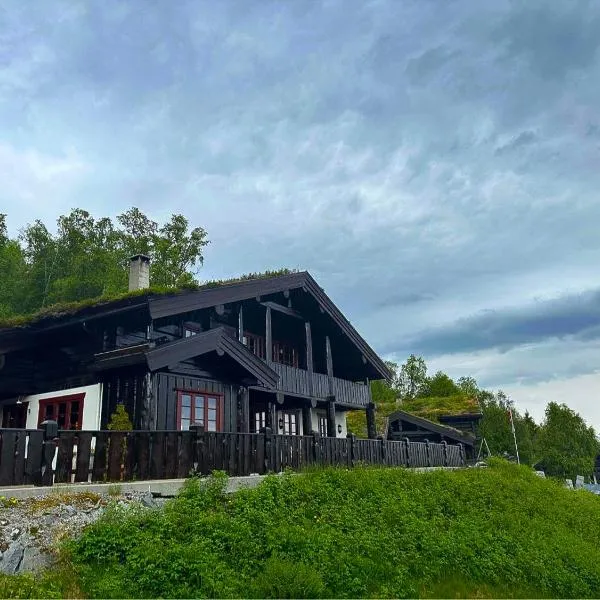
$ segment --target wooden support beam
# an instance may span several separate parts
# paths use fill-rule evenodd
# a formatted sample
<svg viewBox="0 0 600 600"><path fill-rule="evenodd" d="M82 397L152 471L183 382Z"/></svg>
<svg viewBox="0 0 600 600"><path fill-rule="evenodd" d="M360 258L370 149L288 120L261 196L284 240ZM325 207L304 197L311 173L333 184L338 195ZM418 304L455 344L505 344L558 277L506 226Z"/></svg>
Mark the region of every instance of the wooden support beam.
<svg viewBox="0 0 600 600"><path fill-rule="evenodd" d="M307 436L308 435L312 435L312 409L310 403L302 408L303 435Z"/></svg>
<svg viewBox="0 0 600 600"><path fill-rule="evenodd" d="M266 359L267 365L272 363L273 350L272 337L272 330L271 307L267 305L266 310L266 323L265 321L266 333L265 337L266 339L266 343L265 347Z"/></svg>
<svg viewBox="0 0 600 600"><path fill-rule="evenodd" d="M375 404L371 402L367 406L366 411L367 429L368 439L376 439L377 435L376 427L375 412Z"/></svg>
<svg viewBox="0 0 600 600"><path fill-rule="evenodd" d="M336 421L335 414L335 396L329 396L327 403L327 431L328 437L337 437Z"/></svg>
<svg viewBox="0 0 600 600"><path fill-rule="evenodd" d="M293 309L271 301L260 302L264 307L269 307L272 309L292 317L299 319L303 319L302 315L298 312Z"/></svg>
<svg viewBox="0 0 600 600"><path fill-rule="evenodd" d="M273 433L278 433L278 425L276 421L276 407L274 401L268 401L267 404L266 416L265 421L266 427L270 427Z"/></svg>
<svg viewBox="0 0 600 600"><path fill-rule="evenodd" d="M239 432L243 433L249 433L250 429L250 417L249 396L249 392L247 388L243 388L240 393L240 401L241 405L240 418L241 416Z"/></svg>
<svg viewBox="0 0 600 600"><path fill-rule="evenodd" d="M240 304L239 308L238 319L238 340L243 344L244 330L243 307L243 305Z"/></svg>
<svg viewBox="0 0 600 600"><path fill-rule="evenodd" d="M329 381L329 393L332 397L334 395L333 370L332 354L331 349L331 345L329 336L326 336L325 340L326 346L326 363L327 373Z"/></svg>
<svg viewBox="0 0 600 600"><path fill-rule="evenodd" d="M314 371L312 340L311 322L305 322L306 344L306 357L307 371L311 373Z"/></svg>

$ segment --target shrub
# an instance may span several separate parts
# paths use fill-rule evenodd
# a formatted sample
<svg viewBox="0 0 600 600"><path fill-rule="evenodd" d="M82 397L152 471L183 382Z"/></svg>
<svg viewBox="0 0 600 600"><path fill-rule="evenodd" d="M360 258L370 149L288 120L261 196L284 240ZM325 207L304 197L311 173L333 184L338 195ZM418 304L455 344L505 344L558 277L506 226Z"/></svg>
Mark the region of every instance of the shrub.
<svg viewBox="0 0 600 600"><path fill-rule="evenodd" d="M85 593L92 597L404 597L450 595L489 597L496 595L519 597L597 597L600 593L600 552L596 541L600 536L600 499L588 492L568 491L555 482L536 477L530 469L492 460L489 468L417 474L403 469L369 468L316 470L300 475L269 476L258 488L225 495L225 478L221 473L205 482L192 478L177 497L161 511L111 508L103 519L89 527L67 550Z"/></svg>

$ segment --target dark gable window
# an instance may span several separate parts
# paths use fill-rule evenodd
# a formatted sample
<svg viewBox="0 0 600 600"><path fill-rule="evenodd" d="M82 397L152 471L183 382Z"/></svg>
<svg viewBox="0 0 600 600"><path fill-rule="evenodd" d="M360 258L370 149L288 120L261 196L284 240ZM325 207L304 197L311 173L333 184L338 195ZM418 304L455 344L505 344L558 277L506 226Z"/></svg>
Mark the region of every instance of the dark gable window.
<svg viewBox="0 0 600 600"><path fill-rule="evenodd" d="M222 431L223 395L201 392L178 391L177 415L178 429L183 430L189 430L190 425L196 424L204 426L205 431Z"/></svg>
<svg viewBox="0 0 600 600"><path fill-rule="evenodd" d="M244 338L244 342L248 349L254 354L260 358L264 360L266 359L265 344L266 345L264 337L246 332Z"/></svg>
<svg viewBox="0 0 600 600"><path fill-rule="evenodd" d="M288 343L277 341L273 341L272 358L273 362L295 367L299 367L299 355L297 349ZM245 332L244 337L244 342L248 349L257 356L265 361L266 358L266 342L265 337L255 334L249 332Z"/></svg>
<svg viewBox="0 0 600 600"><path fill-rule="evenodd" d="M38 424L38 428L44 420L55 420L58 424L58 428L63 430L67 429L76 430L80 430L82 425L83 408L85 393L75 394L43 399L39 401Z"/></svg>

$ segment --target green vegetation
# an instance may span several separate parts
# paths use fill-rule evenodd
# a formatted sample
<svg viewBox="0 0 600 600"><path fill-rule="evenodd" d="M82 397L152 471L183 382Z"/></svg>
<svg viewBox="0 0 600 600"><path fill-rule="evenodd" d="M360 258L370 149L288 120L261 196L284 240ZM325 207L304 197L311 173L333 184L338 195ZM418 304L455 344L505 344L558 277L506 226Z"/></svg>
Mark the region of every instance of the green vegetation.
<svg viewBox="0 0 600 600"><path fill-rule="evenodd" d="M555 482L536 477L530 469L494 459L489 468L419 474L401 469L357 468L353 470L330 469L297 475L271 476L257 488L224 495L225 477L217 476L205 483L192 478L180 494L161 511L112 507L103 519L85 530L80 539L68 543L61 553L84 597L256 597L279 598L344 597L595 597L600 593L600 499L587 491L568 491ZM35 596L45 596L44 589L36 588Z"/></svg>
<svg viewBox="0 0 600 600"><path fill-rule="evenodd" d="M434 421L438 421L440 416L447 415L456 415L466 413L480 413L480 406L475 398L466 396L465 394L460 393L447 396L431 396L408 399L404 400L400 408L417 416Z"/></svg>
<svg viewBox="0 0 600 600"><path fill-rule="evenodd" d="M123 404L117 404L114 412L111 416L108 426L108 430L119 431L131 431L133 427L131 420L127 411Z"/></svg>
<svg viewBox="0 0 600 600"><path fill-rule="evenodd" d="M547 405L544 422L538 425L526 411L522 416L514 407L507 396L500 389L495 393L481 388L473 377L461 377L456 382L440 370L431 377L427 377L427 366L423 358L411 355L402 366L392 362L386 363L393 376L390 382L376 381L371 383L372 398L376 406L376 422L378 434L384 434L388 415L400 409L435 422L443 415L453 415L481 412L483 416L479 426L479 435L484 437L493 456L516 456L509 409L512 413L521 462L531 466L536 465L549 475L561 478L579 475L590 476L593 471L596 456L600 451L600 446L594 429L586 424L582 417L565 405L551 402ZM361 437L367 437L365 411L348 412L348 430Z"/></svg>

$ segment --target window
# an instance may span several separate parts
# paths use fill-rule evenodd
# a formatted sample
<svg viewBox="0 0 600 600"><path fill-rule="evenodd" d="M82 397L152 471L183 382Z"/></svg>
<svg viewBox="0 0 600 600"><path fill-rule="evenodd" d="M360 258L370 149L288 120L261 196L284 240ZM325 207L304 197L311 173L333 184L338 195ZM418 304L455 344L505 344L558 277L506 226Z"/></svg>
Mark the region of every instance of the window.
<svg viewBox="0 0 600 600"><path fill-rule="evenodd" d="M326 431L328 430L327 423L327 418L320 415L318 423L319 427L319 434L322 436L327 436L328 432Z"/></svg>
<svg viewBox="0 0 600 600"><path fill-rule="evenodd" d="M266 425L266 414L265 410L260 412L256 412L254 416L254 429L255 433L259 433L261 428L265 427Z"/></svg>
<svg viewBox="0 0 600 600"><path fill-rule="evenodd" d="M283 413L283 435L297 435L297 413Z"/></svg>
<svg viewBox="0 0 600 600"><path fill-rule="evenodd" d="M222 395L214 394L180 391L178 394L178 426L180 430L189 430L190 425L195 424L204 426L205 431L221 431Z"/></svg>
<svg viewBox="0 0 600 600"><path fill-rule="evenodd" d="M80 430L82 422L84 397L85 393L44 399L39 401L38 424L38 428L44 420L53 420L57 421L59 429L71 429Z"/></svg>
<svg viewBox="0 0 600 600"><path fill-rule="evenodd" d="M185 338L188 338L193 336L197 334L197 331L188 328L184 328L184 332Z"/></svg>

